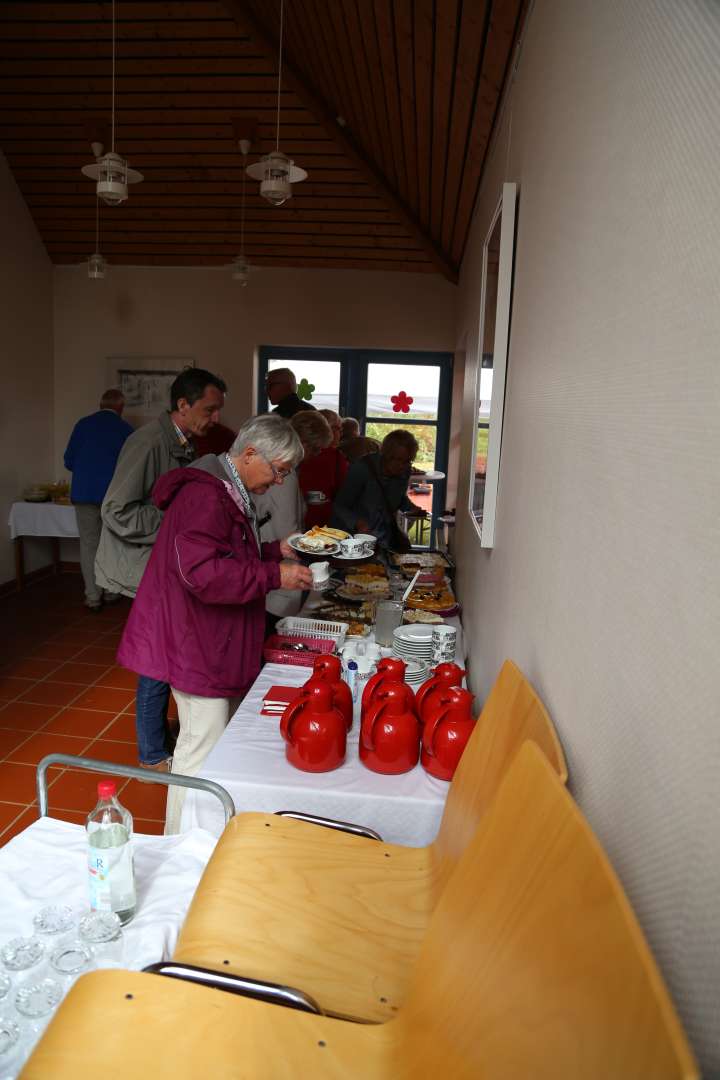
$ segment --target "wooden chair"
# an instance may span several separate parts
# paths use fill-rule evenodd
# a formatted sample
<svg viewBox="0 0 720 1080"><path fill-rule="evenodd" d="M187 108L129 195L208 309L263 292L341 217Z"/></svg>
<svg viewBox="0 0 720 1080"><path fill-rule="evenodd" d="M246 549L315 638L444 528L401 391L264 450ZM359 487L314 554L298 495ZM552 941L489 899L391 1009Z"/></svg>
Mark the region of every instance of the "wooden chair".
<svg viewBox="0 0 720 1080"><path fill-rule="evenodd" d="M329 1014L379 1022L393 1017L404 1000L410 975L434 909L453 868L473 836L514 754L526 739L536 741L564 782L568 776L561 748L543 704L515 664L507 660L495 682L452 783L438 836L427 848L409 848L356 837L273 815L245 813L230 821L201 879L174 952L174 960L302 988Z"/></svg>
<svg viewBox="0 0 720 1080"><path fill-rule="evenodd" d="M694 1080L700 1075L664 984L625 895L596 838L545 757L533 743L525 743L436 905L405 1002L395 1019L380 1025L357 1024L277 1007L142 973L104 971L81 977L57 1013L24 1070L22 1080L71 1080L98 1075L112 1079L151 1074L159 1080L181 1080L203 1076L281 1080L309 1075L314 1080L434 1080L439 1076L457 1080Z"/></svg>

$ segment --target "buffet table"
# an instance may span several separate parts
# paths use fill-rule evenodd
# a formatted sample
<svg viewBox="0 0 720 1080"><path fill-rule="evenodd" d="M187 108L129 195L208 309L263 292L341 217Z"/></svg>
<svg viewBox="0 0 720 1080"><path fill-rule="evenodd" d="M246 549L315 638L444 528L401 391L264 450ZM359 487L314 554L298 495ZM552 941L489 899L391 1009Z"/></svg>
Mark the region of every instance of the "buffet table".
<svg viewBox="0 0 720 1080"><path fill-rule="evenodd" d="M358 758L359 702L356 706L353 728L348 736L347 755L343 767L328 773L308 773L296 769L285 761L285 744L279 733L279 716L261 716L263 698L272 685L300 686L310 677L310 667L267 664L202 767L201 776L219 782L231 795L239 813L250 811L273 813L279 810L300 811L363 825L379 832L385 841L411 846L423 846L434 840L443 812L449 784L429 776L419 765L410 772L394 776L380 775L365 768ZM189 790L185 798L181 831L199 827L219 836L224 826L222 808L203 793Z"/></svg>
<svg viewBox="0 0 720 1080"><path fill-rule="evenodd" d="M16 580L18 591L22 589L24 584L24 537L50 538L52 542L54 571L58 574L60 565L60 539L75 539L79 536L74 506L47 502L23 502L12 503L8 521L10 536L15 545Z"/></svg>

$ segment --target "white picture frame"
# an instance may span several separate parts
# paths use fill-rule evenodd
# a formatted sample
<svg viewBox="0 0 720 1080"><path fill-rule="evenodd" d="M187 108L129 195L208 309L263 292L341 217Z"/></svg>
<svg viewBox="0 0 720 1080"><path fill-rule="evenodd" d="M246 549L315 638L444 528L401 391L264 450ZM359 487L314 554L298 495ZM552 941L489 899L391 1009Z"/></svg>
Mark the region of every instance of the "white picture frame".
<svg viewBox="0 0 720 1080"><path fill-rule="evenodd" d="M473 446L471 454L468 511L484 548L492 548L494 543L501 454L512 291L517 189L516 183L504 183L501 196L490 224L483 247L482 282L476 353L476 375L473 420ZM486 313L496 291L488 289L488 271L490 242L499 220L500 234L493 346L492 385L489 419L487 456L482 508L478 513L477 499L476 451L485 337Z"/></svg>
<svg viewBox="0 0 720 1080"><path fill-rule="evenodd" d="M107 362L113 383L125 394L125 418L135 426L140 426L156 418L165 410L170 408L169 392L173 381L185 368L194 366L194 359L190 357L124 356L108 358Z"/></svg>

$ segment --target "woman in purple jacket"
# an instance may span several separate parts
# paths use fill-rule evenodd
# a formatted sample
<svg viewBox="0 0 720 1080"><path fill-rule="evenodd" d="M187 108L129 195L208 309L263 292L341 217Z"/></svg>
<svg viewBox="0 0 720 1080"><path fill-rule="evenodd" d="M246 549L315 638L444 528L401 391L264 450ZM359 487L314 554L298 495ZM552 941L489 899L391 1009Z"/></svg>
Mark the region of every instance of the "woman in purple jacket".
<svg viewBox="0 0 720 1080"><path fill-rule="evenodd" d="M202 457L191 466L161 475L153 490L153 500L165 515L118 650L118 662L128 669L170 684L178 706L180 728L171 771L194 775L222 733L232 713L259 673L264 631L266 594L273 589L310 589L311 572L299 563L286 541L260 544L251 495L264 493L273 484L280 484L303 457L302 445L289 423L273 414L251 418L242 426L228 454ZM165 833L179 832L184 790L173 786L169 793Z"/></svg>

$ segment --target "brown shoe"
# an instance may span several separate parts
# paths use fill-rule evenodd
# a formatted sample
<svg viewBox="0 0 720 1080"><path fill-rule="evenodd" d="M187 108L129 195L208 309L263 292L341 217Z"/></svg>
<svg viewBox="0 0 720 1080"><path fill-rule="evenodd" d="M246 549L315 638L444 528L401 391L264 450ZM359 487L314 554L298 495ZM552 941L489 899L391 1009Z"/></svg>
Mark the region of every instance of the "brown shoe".
<svg viewBox="0 0 720 1080"><path fill-rule="evenodd" d="M154 764L139 763L141 768L158 772L166 773L170 773L172 769L172 756L162 761ZM150 781L139 780L142 783L146 783Z"/></svg>

